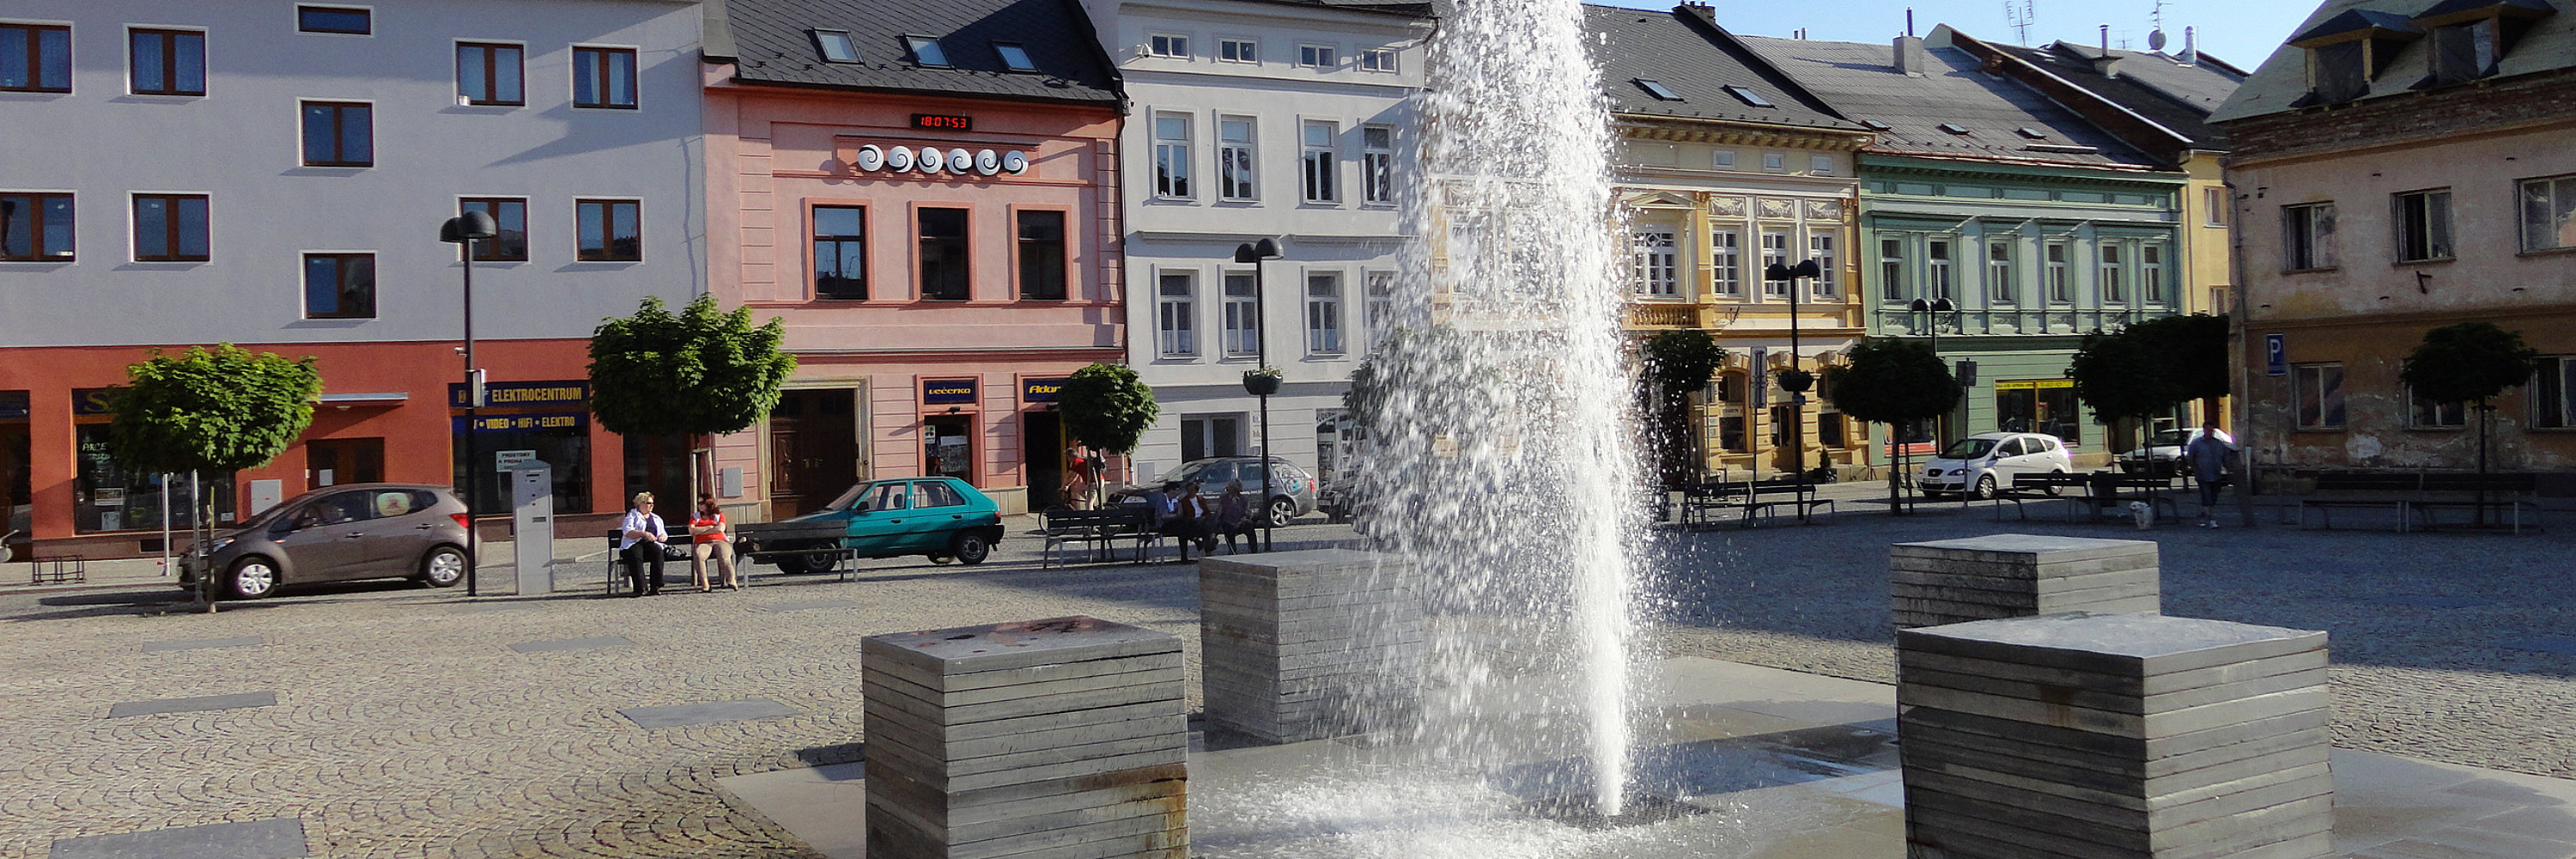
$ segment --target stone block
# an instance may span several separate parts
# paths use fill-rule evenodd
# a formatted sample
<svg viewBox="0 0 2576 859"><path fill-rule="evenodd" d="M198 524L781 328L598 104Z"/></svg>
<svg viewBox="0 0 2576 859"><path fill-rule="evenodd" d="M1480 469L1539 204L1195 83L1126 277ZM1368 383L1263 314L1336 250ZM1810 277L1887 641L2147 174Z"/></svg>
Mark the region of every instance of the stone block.
<svg viewBox="0 0 2576 859"><path fill-rule="evenodd" d="M2012 534L1979 537L1892 545L1890 551L1891 623L1898 629L2073 611L2104 613L2155 613L2161 609L2157 546L2153 542Z"/></svg>
<svg viewBox="0 0 2576 859"><path fill-rule="evenodd" d="M1204 703L1210 724L1270 742L1293 742L1390 727L1418 713L1424 632L1411 561L1371 553L1334 549L1206 559L1200 566Z"/></svg>

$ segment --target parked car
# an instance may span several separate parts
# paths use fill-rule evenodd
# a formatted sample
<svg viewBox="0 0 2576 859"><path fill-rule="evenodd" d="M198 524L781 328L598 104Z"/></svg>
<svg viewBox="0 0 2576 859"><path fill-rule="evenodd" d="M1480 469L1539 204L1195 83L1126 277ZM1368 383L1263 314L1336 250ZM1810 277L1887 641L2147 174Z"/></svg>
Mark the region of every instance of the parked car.
<svg viewBox="0 0 2576 859"><path fill-rule="evenodd" d="M2171 476L2182 471L2181 455L2184 448L2200 432L2199 428L2175 428L2157 431L2145 445L2119 455L2116 461L2118 468L2125 473L2140 473L2156 476ZM2233 444L2233 437L2223 430L2214 430L2215 436L2221 441Z"/></svg>
<svg viewBox="0 0 2576 859"><path fill-rule="evenodd" d="M192 589L199 575L214 575L232 598L253 599L268 596L282 585L381 578L412 578L433 587L449 587L461 580L465 570L466 508L448 487L408 484L354 484L313 490L258 513L234 529L212 537L203 556L191 550L181 557L180 584Z"/></svg>
<svg viewBox="0 0 2576 859"><path fill-rule="evenodd" d="M1945 498L1962 492L1979 499L1990 497L1997 488L2009 486L2017 474L2072 473L2071 458L2058 437L2032 433L1985 433L1958 440L1925 464L1916 481L1926 498Z"/></svg>
<svg viewBox="0 0 2576 859"><path fill-rule="evenodd" d="M1148 491L1166 482L1196 480L1202 481L1201 496L1212 500L1221 498L1229 482L1241 479L1247 495L1261 492L1262 459L1253 457L1218 457L1190 461L1165 474L1162 480L1149 484L1130 485L1113 490L1109 497L1111 503L1139 503ZM1266 461L1274 468L1268 507L1273 527L1281 526L1318 509L1317 482L1310 474L1294 464L1278 458L1270 458Z"/></svg>
<svg viewBox="0 0 2576 859"><path fill-rule="evenodd" d="M738 557L774 564L787 573L830 572L849 552L868 559L920 554L937 563L958 562L971 565L983 562L1003 535L996 502L964 481L949 477L888 478L854 485L822 510L777 522L736 525L735 548Z"/></svg>

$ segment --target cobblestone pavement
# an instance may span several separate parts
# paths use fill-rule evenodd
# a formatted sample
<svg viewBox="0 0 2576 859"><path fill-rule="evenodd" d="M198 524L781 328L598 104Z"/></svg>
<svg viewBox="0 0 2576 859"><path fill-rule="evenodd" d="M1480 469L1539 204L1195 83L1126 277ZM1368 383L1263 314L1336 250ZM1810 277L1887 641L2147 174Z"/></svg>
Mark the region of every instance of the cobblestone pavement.
<svg viewBox="0 0 2576 859"><path fill-rule="evenodd" d="M1030 541L1016 539L978 568L872 561L855 580L762 575L747 590L638 599L484 597L390 585L335 586L195 615L163 587L0 596L0 857L42 857L56 838L298 817L316 857L794 857L814 855L781 829L714 787L719 777L856 759L861 738L857 640L867 634L1084 613L1179 633L1196 668L1195 572L1185 565L1036 569ZM2576 655L2501 647L2499 642L2572 635L2569 538L2160 528L2167 612L2333 631L2339 745L2561 777L2576 776ZM1849 514L1824 524L1669 535L1658 540L1657 645L1668 650L1862 679L1892 679L1883 573L1887 543L2004 531L2136 538L2126 526L1995 523L1953 510L1906 519ZM619 709L757 699L783 703L795 715L647 730ZM111 717L118 702L275 692L273 707ZM615 636L633 645L519 652L510 645ZM1300 524L1281 549L1348 539L1346 529ZM588 564L566 586L597 587Z"/></svg>

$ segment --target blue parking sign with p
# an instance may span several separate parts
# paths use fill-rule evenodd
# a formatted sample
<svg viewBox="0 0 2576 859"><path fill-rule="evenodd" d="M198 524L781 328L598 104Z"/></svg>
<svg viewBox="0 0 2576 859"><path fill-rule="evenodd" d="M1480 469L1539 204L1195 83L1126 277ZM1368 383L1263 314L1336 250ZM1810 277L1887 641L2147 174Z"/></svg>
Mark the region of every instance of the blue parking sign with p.
<svg viewBox="0 0 2576 859"><path fill-rule="evenodd" d="M2287 365L2284 335L2279 333L2265 334L2266 372L2268 376L2283 376L2287 374Z"/></svg>

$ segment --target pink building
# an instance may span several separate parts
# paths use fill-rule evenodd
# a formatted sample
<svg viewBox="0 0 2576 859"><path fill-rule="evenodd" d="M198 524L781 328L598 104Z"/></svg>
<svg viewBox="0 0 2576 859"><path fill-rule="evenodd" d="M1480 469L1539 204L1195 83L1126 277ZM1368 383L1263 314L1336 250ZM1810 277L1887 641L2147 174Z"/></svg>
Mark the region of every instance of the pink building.
<svg viewBox="0 0 2576 859"><path fill-rule="evenodd" d="M786 320L788 346L801 365L767 424L720 440L715 463L726 504L777 519L820 507L859 479L926 474L953 474L987 491L1009 512L1043 506L1054 499L1066 444L1051 403L1055 383L1087 364L1123 359L1116 175L1120 96L1084 19L1067 4L969 0L967 8L857 0L824 4L736 0L710 21L706 97L711 289L721 300Z"/></svg>

